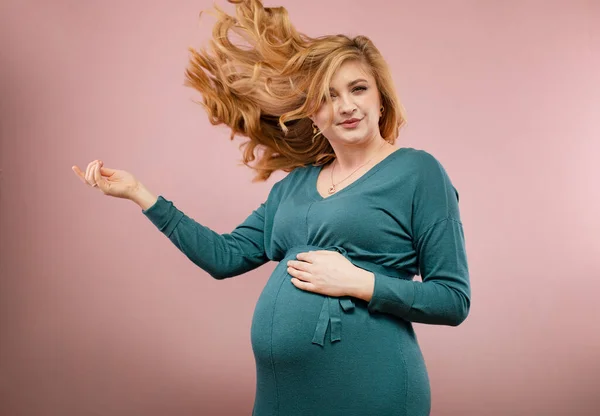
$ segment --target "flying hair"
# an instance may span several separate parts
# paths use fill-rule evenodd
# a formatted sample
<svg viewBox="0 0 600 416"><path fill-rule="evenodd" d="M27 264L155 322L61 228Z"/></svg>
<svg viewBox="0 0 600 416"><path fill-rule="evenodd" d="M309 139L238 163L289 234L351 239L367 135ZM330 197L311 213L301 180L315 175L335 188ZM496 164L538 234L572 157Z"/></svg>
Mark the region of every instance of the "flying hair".
<svg viewBox="0 0 600 416"><path fill-rule="evenodd" d="M347 60L360 60L375 79L385 111L379 122L382 137L393 145L405 120L405 112L398 99L388 65L370 39L365 36L330 35L313 38L297 31L291 23L287 10L283 7L266 7L258 0L227 0L235 6L235 15L229 15L215 5L213 12L217 17L209 44L210 50L189 48L191 55L185 74L185 85L193 88L202 94L202 104L212 125L224 124L231 129L231 141L237 135L247 137L247 141L241 144L243 164L258 172L252 182L267 180L275 170L289 172L295 168L309 164L322 165L332 161L336 155L324 135L314 135L310 117L324 104L331 105L329 86L335 71ZM229 34L236 34L245 44L233 44ZM253 166L248 163L257 160Z"/></svg>

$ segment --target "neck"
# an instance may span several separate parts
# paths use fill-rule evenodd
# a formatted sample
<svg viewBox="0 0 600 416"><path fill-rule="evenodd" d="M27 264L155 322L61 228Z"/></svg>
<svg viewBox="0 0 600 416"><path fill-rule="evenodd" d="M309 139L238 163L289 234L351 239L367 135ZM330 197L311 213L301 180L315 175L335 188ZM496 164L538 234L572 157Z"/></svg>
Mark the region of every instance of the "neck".
<svg viewBox="0 0 600 416"><path fill-rule="evenodd" d="M379 137L379 138L369 141L369 143L363 146L358 146L346 147L342 149L334 149L336 154L335 167L336 172L350 172L360 167L364 164L367 165L367 162L375 160L376 156L392 145L386 142L383 138Z"/></svg>

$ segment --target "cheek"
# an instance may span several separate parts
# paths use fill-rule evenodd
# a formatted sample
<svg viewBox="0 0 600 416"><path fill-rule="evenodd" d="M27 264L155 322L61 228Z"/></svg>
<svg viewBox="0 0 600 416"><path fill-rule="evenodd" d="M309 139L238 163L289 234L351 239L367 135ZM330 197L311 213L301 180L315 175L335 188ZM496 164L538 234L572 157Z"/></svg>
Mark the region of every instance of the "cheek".
<svg viewBox="0 0 600 416"><path fill-rule="evenodd" d="M380 105L378 105L378 101L376 98L378 97L373 97L375 98L371 98L365 103L366 107L367 105L369 110L368 110L370 114L378 114L379 112Z"/></svg>
<svg viewBox="0 0 600 416"><path fill-rule="evenodd" d="M315 114L314 119L314 123L321 128L324 128L327 123L329 120L329 111L326 109L321 109Z"/></svg>
<svg viewBox="0 0 600 416"><path fill-rule="evenodd" d="M379 121L380 115L380 105L378 106L376 102L370 105L369 112L369 117L375 120L373 121L376 123L380 122Z"/></svg>
<svg viewBox="0 0 600 416"><path fill-rule="evenodd" d="M371 90L369 94L365 94L363 97L363 101L362 101L364 108L368 108L369 113L374 113L372 112L378 113L380 105L379 104L380 100L379 99L379 93L375 91Z"/></svg>

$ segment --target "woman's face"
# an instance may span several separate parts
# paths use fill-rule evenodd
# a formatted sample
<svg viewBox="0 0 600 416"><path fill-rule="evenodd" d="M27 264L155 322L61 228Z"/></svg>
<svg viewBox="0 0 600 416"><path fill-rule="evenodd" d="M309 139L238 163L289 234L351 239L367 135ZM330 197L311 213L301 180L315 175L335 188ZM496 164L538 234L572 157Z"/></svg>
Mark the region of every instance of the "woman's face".
<svg viewBox="0 0 600 416"><path fill-rule="evenodd" d="M332 77L330 87L333 109L333 117L331 126L326 127L329 120L329 109L327 103L323 103L315 115L310 118L323 134L333 145L359 143L380 137L379 123L380 113L380 95L375 80L368 72L361 61L351 60L344 62Z"/></svg>

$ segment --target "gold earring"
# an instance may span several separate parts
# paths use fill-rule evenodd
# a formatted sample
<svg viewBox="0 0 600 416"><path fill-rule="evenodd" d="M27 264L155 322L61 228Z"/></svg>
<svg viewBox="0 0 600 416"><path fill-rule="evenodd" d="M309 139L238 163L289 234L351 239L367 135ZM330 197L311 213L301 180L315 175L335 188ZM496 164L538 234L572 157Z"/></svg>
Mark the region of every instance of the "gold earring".
<svg viewBox="0 0 600 416"><path fill-rule="evenodd" d="M312 142L314 145L315 141L315 140L321 133L318 129L318 127L313 123L312 122L313 131Z"/></svg>

